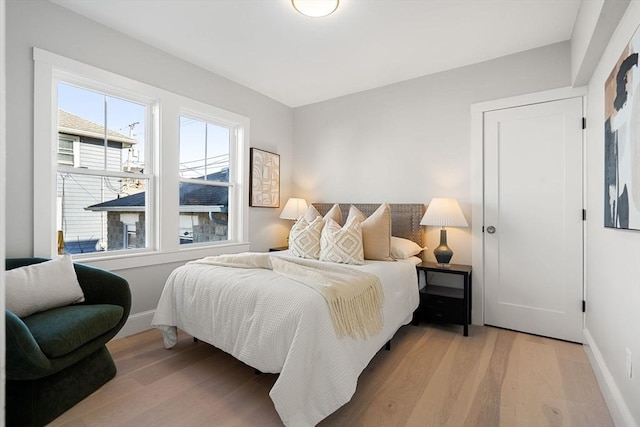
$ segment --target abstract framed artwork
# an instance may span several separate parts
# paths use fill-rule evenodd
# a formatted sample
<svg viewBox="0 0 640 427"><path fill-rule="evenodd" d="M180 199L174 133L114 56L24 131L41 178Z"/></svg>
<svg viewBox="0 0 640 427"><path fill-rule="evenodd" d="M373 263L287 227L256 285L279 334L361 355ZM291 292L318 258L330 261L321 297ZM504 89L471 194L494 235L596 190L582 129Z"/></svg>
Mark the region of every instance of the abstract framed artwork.
<svg viewBox="0 0 640 427"><path fill-rule="evenodd" d="M638 61L640 46L640 29L637 29L616 63L605 83L604 161L604 227L640 230L640 73Z"/></svg>
<svg viewBox="0 0 640 427"><path fill-rule="evenodd" d="M250 178L250 206L255 207L263 207L278 208L280 199L280 155L255 148L250 148L250 163L251 167Z"/></svg>

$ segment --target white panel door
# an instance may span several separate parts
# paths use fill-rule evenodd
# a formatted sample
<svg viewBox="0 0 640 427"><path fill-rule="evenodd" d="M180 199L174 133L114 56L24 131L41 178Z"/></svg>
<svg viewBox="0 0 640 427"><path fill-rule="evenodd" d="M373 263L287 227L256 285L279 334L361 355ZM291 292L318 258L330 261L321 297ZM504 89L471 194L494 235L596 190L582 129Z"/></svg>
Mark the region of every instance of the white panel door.
<svg viewBox="0 0 640 427"><path fill-rule="evenodd" d="M484 184L485 324L576 342L582 342L583 261L582 182L582 97L487 112L484 116Z"/></svg>

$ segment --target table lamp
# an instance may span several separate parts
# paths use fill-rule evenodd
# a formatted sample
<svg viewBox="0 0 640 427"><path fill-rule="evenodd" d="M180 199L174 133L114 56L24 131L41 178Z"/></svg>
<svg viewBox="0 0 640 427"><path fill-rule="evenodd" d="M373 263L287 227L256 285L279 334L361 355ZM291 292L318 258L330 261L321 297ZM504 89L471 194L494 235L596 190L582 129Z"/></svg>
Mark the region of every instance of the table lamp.
<svg viewBox="0 0 640 427"><path fill-rule="evenodd" d="M433 198L429 204L425 213L420 223L422 225L441 226L440 237L440 245L434 249L434 254L437 261L440 266L448 266L454 252L447 246L447 242L446 227L468 227L468 224L456 199L450 198Z"/></svg>
<svg viewBox="0 0 640 427"><path fill-rule="evenodd" d="M296 220L305 214L308 207L307 203L304 199L300 198L289 198L279 217L279 218L284 219Z"/></svg>

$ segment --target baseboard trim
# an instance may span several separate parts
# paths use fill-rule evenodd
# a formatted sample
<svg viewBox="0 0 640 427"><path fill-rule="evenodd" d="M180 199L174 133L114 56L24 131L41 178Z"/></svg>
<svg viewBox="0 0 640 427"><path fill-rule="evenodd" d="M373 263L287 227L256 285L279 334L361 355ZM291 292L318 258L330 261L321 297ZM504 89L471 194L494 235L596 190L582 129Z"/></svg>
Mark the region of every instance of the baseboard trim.
<svg viewBox="0 0 640 427"><path fill-rule="evenodd" d="M123 327L120 331L113 339L123 338L127 336L136 334L151 329L151 322L155 312L155 310L148 310L148 311L137 313L130 315L127 321Z"/></svg>
<svg viewBox="0 0 640 427"><path fill-rule="evenodd" d="M584 341L584 347L593 370L596 376L599 386L607 405L615 425L617 426L638 427L638 425L635 421L613 377L609 371L599 350L588 329L583 329Z"/></svg>

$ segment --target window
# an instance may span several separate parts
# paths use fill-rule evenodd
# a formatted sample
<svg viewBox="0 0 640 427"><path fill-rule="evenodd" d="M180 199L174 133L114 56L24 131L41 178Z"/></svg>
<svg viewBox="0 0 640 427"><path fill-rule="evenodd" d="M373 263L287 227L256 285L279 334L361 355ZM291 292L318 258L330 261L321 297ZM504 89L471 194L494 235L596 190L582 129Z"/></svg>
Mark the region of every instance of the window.
<svg viewBox="0 0 640 427"><path fill-rule="evenodd" d="M35 94L34 129L35 151L49 155L34 156L34 255L50 257L60 252L74 253L82 259L103 260L120 259L118 265L139 266L167 262L163 254L173 253L171 260L183 260L224 252L224 246L243 245L247 250L248 212L248 142L249 120L239 115L35 48L34 52L35 66L34 90Z"/></svg>
<svg viewBox="0 0 640 427"><path fill-rule="evenodd" d="M229 187L236 184L230 180L230 147L233 143L232 137L233 131L228 127L186 116L180 116L179 198L180 210L179 244L223 241L228 239Z"/></svg>
<svg viewBox="0 0 640 427"><path fill-rule="evenodd" d="M57 219L63 238L63 247L58 247L59 252L73 254L147 248L148 242L143 238L130 240L127 236L128 227L148 228L146 221L150 218L145 190L149 187L152 176L144 171L145 134L147 111L152 105L112 96L105 93L60 82L57 86L58 160L57 177L57 195L61 204Z"/></svg>
<svg viewBox="0 0 640 427"><path fill-rule="evenodd" d="M58 155L57 157L58 165L73 166L77 166L76 160L77 158L75 154L78 150L79 137L74 135L70 135L59 133L58 140Z"/></svg>

